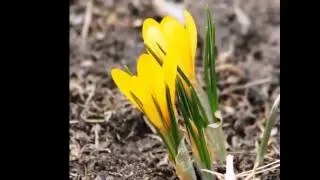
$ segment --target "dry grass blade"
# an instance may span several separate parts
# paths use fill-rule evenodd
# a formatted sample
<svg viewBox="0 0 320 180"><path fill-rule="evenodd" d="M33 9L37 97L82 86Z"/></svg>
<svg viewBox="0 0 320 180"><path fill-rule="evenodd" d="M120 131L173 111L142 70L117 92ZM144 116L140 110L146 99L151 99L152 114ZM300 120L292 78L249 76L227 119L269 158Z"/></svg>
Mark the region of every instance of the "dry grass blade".
<svg viewBox="0 0 320 180"><path fill-rule="evenodd" d="M274 164L279 164L280 162L280 160L277 160L273 162L266 165L260 167L255 170L260 170L265 169L270 166L274 165ZM253 172L253 170L249 170L251 171L247 171L237 174L236 177L242 177L247 175ZM259 171L255 172L257 173ZM275 165L276 166L278 165Z"/></svg>
<svg viewBox="0 0 320 180"><path fill-rule="evenodd" d="M93 0L88 0L86 8L85 18L81 33L82 41L81 48L84 49L85 49L86 45L87 39L88 34L90 25L92 20L92 14L93 4Z"/></svg>
<svg viewBox="0 0 320 180"><path fill-rule="evenodd" d="M261 79L256 81L250 82L246 84L238 86L231 87L223 91L222 91L220 95L226 95L231 93L237 90L240 90L249 88L255 86L264 84L269 83L270 83L273 81L269 78L264 78L266 79Z"/></svg>
<svg viewBox="0 0 320 180"><path fill-rule="evenodd" d="M238 174L234 176L233 165L233 156L229 155L227 158L227 171L225 175L222 174L217 172L205 169L201 169L201 171L215 175L220 179L230 180L234 180L241 177L247 176L246 180L247 179L253 176L250 174L254 171L252 170L243 172ZM272 170L277 168L280 167L280 160L277 160L264 166L260 167L255 170L258 170L254 172L255 175L258 174ZM248 176L249 175L251 176Z"/></svg>
<svg viewBox="0 0 320 180"><path fill-rule="evenodd" d="M254 175L269 171L273 170L281 166L279 165L281 164L277 164L269 168L264 169L257 171L254 172ZM251 178L252 177L254 176L250 175L244 180L247 180ZM242 176L242 177L247 175L249 174L242 174L244 175L238 176L237 174L237 177L241 177Z"/></svg>
<svg viewBox="0 0 320 180"><path fill-rule="evenodd" d="M250 19L248 15L245 11L240 8L240 2L239 0L235 0L234 3L233 8L238 20L241 25L241 32L243 35L247 34L249 29L251 25L252 24Z"/></svg>
<svg viewBox="0 0 320 180"><path fill-rule="evenodd" d="M99 133L101 128L99 124L96 124L93 128L94 133L95 137L95 148L98 149L99 149L100 145L99 138Z"/></svg>
<svg viewBox="0 0 320 180"><path fill-rule="evenodd" d="M88 97L85 101L85 104L83 106L84 109L82 111L80 115L80 116L84 121L89 122L96 122L96 121L100 122L102 120L98 119L99 120L95 119L87 119L87 115L89 108L89 104L93 97L96 91L96 86L94 85L90 86L88 88L89 93Z"/></svg>
<svg viewBox="0 0 320 180"><path fill-rule="evenodd" d="M213 171L205 169L201 169L201 171L215 175L220 179L223 179L224 175L220 173Z"/></svg>
<svg viewBox="0 0 320 180"><path fill-rule="evenodd" d="M84 119L85 122L92 123L104 123L105 121L105 119L86 119L88 118Z"/></svg>
<svg viewBox="0 0 320 180"><path fill-rule="evenodd" d="M69 124L76 124L80 122L77 120L71 120L70 119Z"/></svg>

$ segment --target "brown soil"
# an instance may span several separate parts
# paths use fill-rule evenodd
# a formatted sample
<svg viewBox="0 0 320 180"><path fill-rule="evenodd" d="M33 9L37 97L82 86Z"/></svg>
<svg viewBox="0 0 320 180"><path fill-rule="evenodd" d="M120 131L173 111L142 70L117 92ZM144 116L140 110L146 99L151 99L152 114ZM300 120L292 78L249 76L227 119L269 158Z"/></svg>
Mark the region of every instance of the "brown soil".
<svg viewBox="0 0 320 180"><path fill-rule="evenodd" d="M149 17L160 19L160 16L152 5L152 1L136 0L129 1L123 0L94 0L92 14L92 20L90 24L85 48L81 48L82 40L81 34L87 6L87 0L70 0L70 7L70 166L70 179L74 180L149 179L177 179L174 169L167 161L167 154L164 146L145 122L141 113L131 107L132 106L118 90L110 77L110 69L117 67L122 67L126 65L134 71L137 57L144 51L141 35L141 24L144 18ZM217 67L220 95L220 104L224 119L224 128L229 145L228 151L235 156L235 173L251 170L255 156L256 143L261 135L264 120L276 96L280 91L280 2L276 0L243 0L236 6L234 0L229 0L224 3L216 1L211 3L217 30L217 44L219 52ZM184 0L197 22L199 32L197 64L199 77L202 77L202 59L200 55L203 51L204 16L203 1ZM272 162L280 158L280 115L278 115L269 145L264 164ZM280 179L280 168L257 175L261 179ZM224 174L225 167L220 167L215 170ZM246 17L250 22L249 26L245 24Z"/></svg>

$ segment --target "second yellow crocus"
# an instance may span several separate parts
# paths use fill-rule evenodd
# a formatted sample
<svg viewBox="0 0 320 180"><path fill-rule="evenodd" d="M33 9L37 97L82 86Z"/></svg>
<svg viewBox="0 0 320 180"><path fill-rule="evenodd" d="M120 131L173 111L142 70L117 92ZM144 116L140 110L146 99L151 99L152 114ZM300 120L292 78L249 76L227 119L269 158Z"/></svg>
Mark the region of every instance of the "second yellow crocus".
<svg viewBox="0 0 320 180"><path fill-rule="evenodd" d="M165 59L165 56L173 53L177 55L174 59L168 59L176 61L178 65L191 81L195 81L195 56L197 44L197 31L195 23L193 18L188 11L184 11L184 22L180 22L172 16L168 16L164 17L160 23L151 18L146 19L143 24L142 35L144 42L159 58L161 60Z"/></svg>

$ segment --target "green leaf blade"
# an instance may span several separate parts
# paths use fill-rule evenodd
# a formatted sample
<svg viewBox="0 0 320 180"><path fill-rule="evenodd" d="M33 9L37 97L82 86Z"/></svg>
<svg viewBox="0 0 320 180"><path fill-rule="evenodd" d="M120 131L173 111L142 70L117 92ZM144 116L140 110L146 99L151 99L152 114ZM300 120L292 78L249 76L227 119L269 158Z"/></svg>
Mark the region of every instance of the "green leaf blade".
<svg viewBox="0 0 320 180"><path fill-rule="evenodd" d="M218 101L216 73L215 68L215 64L216 56L215 58L216 53L215 44L215 27L212 18L210 9L207 6L206 11L207 24L206 41L206 48L205 54L206 52L206 58L205 62L209 65L205 68L207 68L205 72L207 72L207 80L208 92L209 100L211 107L212 111L214 112L218 110Z"/></svg>
<svg viewBox="0 0 320 180"><path fill-rule="evenodd" d="M178 147L181 140L180 133L179 135L179 130L176 118L175 118L173 103L172 105L169 87L166 84L166 95L167 105L169 113L171 124L171 128L173 139L174 139L175 147Z"/></svg>

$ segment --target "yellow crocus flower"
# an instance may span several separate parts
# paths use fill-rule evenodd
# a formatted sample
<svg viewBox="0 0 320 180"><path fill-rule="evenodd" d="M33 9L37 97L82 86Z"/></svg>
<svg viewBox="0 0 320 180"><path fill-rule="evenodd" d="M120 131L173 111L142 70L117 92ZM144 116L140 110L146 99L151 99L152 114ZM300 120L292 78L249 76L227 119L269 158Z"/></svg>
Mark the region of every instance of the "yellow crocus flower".
<svg viewBox="0 0 320 180"><path fill-rule="evenodd" d="M196 25L192 16L188 11L184 11L184 23L179 22L178 20L171 16L164 17L160 23L151 18L148 18L144 21L142 29L142 36L145 44L158 56L160 60L163 60L166 55L173 53L177 54L176 59L169 59L177 61L178 65L191 81L195 81L195 56L197 44L197 32Z"/></svg>
<svg viewBox="0 0 320 180"><path fill-rule="evenodd" d="M177 66L173 60L165 60L163 66L160 66L155 59L151 55L147 54L142 54L139 58L137 64L137 75L131 75L126 72L119 69L114 69L110 72L115 83L123 94L140 110L146 115L148 119L154 127L163 133L169 131L170 125L170 117L168 107L168 103L166 99L166 85L168 86L170 93L171 102L174 102L175 94L175 86L176 72ZM156 101L160 108L162 114L159 114L154 100ZM172 57L169 55L164 58L169 59Z"/></svg>

